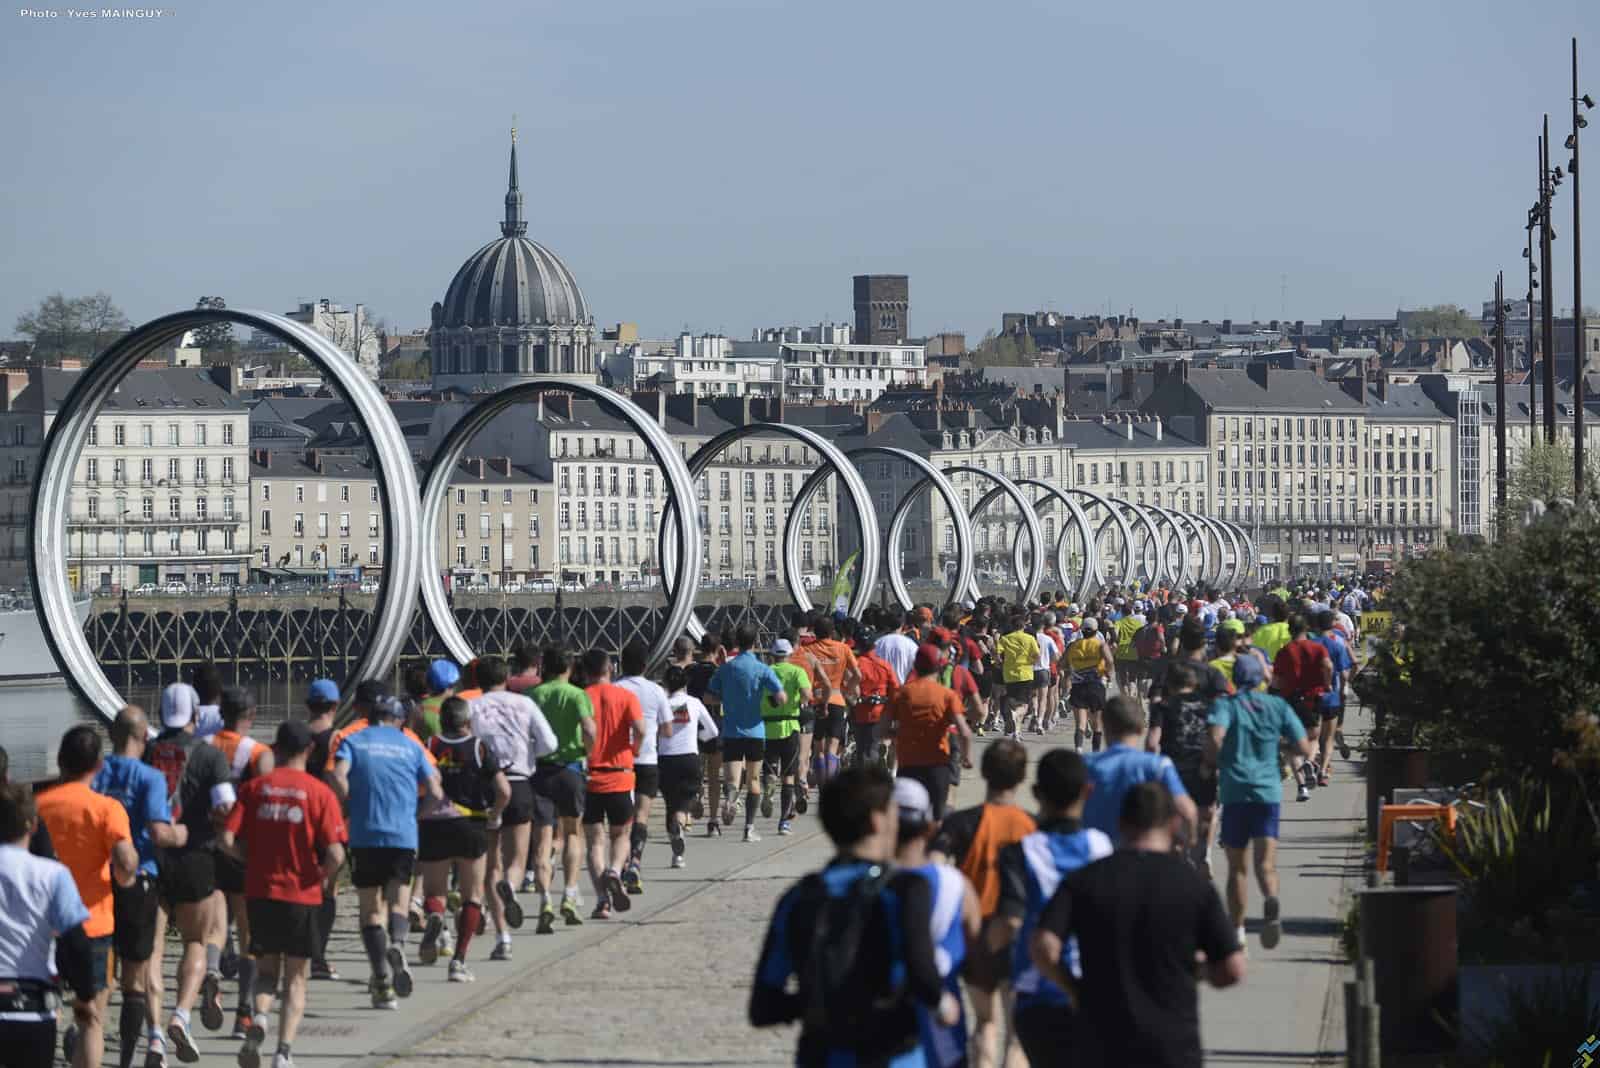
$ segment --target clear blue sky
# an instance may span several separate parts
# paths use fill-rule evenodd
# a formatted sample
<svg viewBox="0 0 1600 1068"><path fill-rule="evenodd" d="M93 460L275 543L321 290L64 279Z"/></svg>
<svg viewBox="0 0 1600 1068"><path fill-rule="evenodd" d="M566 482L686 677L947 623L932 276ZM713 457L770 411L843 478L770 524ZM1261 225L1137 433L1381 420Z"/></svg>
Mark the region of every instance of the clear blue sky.
<svg viewBox="0 0 1600 1068"><path fill-rule="evenodd" d="M1397 307L1449 301L1476 307L1500 267L1522 291L1522 218L1533 197L1534 138L1544 110L1565 137L1570 36L1586 50L1589 91L1600 96L1600 4L1592 0L1347 0L1334 4L1160 0L1126 4L629 0L327 4L176 1L173 15L143 22L25 19L9 7L0 37L6 253L0 266L0 337L43 294L109 291L137 322L217 293L235 305L280 310L319 296L366 303L396 327L422 327L462 259L498 232L511 113L518 112L530 231L571 265L599 322L635 321L652 337L687 327L746 335L752 326L850 318L850 274L873 270L911 275L913 332L955 328L979 335L1008 310L1114 311L1234 319L1389 314ZM1600 305L1600 181L1590 181L1589 279ZM1560 305L1570 304L1570 244L1556 245ZM1600 176L1600 110L1586 144ZM1570 237L1570 201L1561 198L1558 231Z"/></svg>

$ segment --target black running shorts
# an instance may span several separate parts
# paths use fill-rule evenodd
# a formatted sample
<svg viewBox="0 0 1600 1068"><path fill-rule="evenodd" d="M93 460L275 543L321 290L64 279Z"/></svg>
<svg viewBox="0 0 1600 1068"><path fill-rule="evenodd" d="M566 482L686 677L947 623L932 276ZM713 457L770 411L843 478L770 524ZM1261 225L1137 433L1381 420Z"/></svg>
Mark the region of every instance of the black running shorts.
<svg viewBox="0 0 1600 1068"><path fill-rule="evenodd" d="M374 847L359 848L351 849L352 867L352 884L358 888L382 887L391 882L408 882L413 878L416 852L406 849Z"/></svg>
<svg viewBox="0 0 1600 1068"><path fill-rule="evenodd" d="M243 894L245 887L245 868L243 863L228 854L218 853L215 860L216 888L227 894Z"/></svg>
<svg viewBox="0 0 1600 1068"><path fill-rule="evenodd" d="M319 954L319 905L302 904L262 898L248 898L247 904L250 932L250 953L255 956L281 955L305 959L315 959Z"/></svg>
<svg viewBox="0 0 1600 1068"><path fill-rule="evenodd" d="M586 825L595 825L608 822L612 827L619 827L632 821L634 817L634 805L632 792L595 793L590 791L585 798L582 822Z"/></svg>
<svg viewBox="0 0 1600 1068"><path fill-rule="evenodd" d="M665 755L659 758L661 792L669 811L683 812L688 810L691 803L698 794L702 777L701 757L697 754Z"/></svg>
<svg viewBox="0 0 1600 1068"><path fill-rule="evenodd" d="M829 707L827 719L819 724L818 735L843 743L848 732L849 722L849 709L843 705L834 705Z"/></svg>
<svg viewBox="0 0 1600 1068"><path fill-rule="evenodd" d="M161 901L160 888L155 878L141 873L130 886L125 888L113 883L114 923L114 947L119 958L131 962L145 962L152 956L157 934L157 924Z"/></svg>
<svg viewBox="0 0 1600 1068"><path fill-rule="evenodd" d="M635 799L654 798L660 794L660 772L658 764L636 764L635 769L636 784L634 793Z"/></svg>
<svg viewBox="0 0 1600 1068"><path fill-rule="evenodd" d="M489 837L485 821L468 817L440 819L426 819L419 822L419 844L417 860L424 863L458 860L474 860L487 854Z"/></svg>
<svg viewBox="0 0 1600 1068"><path fill-rule="evenodd" d="M1096 679L1087 681L1077 681L1072 684L1069 699L1070 707L1098 711L1103 710L1106 702L1106 688L1103 680Z"/></svg>
<svg viewBox="0 0 1600 1068"><path fill-rule="evenodd" d="M208 849L198 849L166 852L163 859L163 892L170 905L192 904L207 900L217 888L215 864L216 854Z"/></svg>
<svg viewBox="0 0 1600 1068"><path fill-rule="evenodd" d="M578 819L583 813L585 782L583 774L574 768L564 765L540 764L532 780L536 821L539 826L554 826L559 818Z"/></svg>
<svg viewBox="0 0 1600 1068"><path fill-rule="evenodd" d="M765 750L765 738L726 737L723 740L722 753L724 764L739 761L750 761L759 762L763 759Z"/></svg>
<svg viewBox="0 0 1600 1068"><path fill-rule="evenodd" d="M532 786L530 780L510 779L511 794L510 800L502 816L502 825L509 827L532 823L535 818L535 809Z"/></svg>

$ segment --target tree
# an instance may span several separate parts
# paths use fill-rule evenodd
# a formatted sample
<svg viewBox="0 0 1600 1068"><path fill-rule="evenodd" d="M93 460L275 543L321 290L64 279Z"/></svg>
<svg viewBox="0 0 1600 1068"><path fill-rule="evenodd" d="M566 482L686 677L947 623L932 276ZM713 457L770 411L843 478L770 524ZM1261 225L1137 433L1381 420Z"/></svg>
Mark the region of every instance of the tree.
<svg viewBox="0 0 1600 1068"><path fill-rule="evenodd" d="M20 316L16 323L16 330L34 342L36 352L44 363L60 363L63 358L71 356L88 357L98 354L129 329L131 322L107 293L99 292L86 297L67 298L58 291L43 299L35 309Z"/></svg>
<svg viewBox="0 0 1600 1068"><path fill-rule="evenodd" d="M1560 439L1552 446L1541 437L1537 437L1524 453L1520 463L1508 472L1507 499L1508 523L1519 522L1528 504L1535 501L1547 503L1551 500L1574 497L1574 458L1570 442ZM1600 489L1600 461L1586 455L1585 492L1592 500Z"/></svg>
<svg viewBox="0 0 1600 1068"><path fill-rule="evenodd" d="M1406 333L1414 337L1479 337L1482 333L1481 323L1455 304L1438 304L1406 313Z"/></svg>
<svg viewBox="0 0 1600 1068"><path fill-rule="evenodd" d="M379 360L387 330L383 318L370 318L360 306L341 314L330 314L323 320L324 336L364 368L371 377L377 377Z"/></svg>
<svg viewBox="0 0 1600 1068"><path fill-rule="evenodd" d="M975 367L1004 366L1017 366L1024 363L1024 354L1037 354L1037 346L1025 331L1021 343L1009 335L997 335L991 329L970 356L971 362Z"/></svg>
<svg viewBox="0 0 1600 1068"><path fill-rule="evenodd" d="M237 345L233 332L233 324L229 322L212 322L196 328L193 332L193 343L206 352L215 353L233 352ZM226 309L225 299L219 296L202 296L196 303L197 309Z"/></svg>

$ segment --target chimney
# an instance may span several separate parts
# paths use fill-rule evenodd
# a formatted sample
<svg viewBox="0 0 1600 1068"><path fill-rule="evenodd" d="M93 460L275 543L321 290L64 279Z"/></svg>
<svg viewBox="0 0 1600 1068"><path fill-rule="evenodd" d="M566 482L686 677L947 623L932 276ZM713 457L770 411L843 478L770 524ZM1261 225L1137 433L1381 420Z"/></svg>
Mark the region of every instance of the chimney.
<svg viewBox="0 0 1600 1068"><path fill-rule="evenodd" d="M1247 374L1250 380L1264 390L1269 389L1269 373L1270 369L1266 361L1252 361L1247 368Z"/></svg>
<svg viewBox="0 0 1600 1068"><path fill-rule="evenodd" d="M469 474L481 481L485 476L485 462L483 457L467 457L462 460L462 465Z"/></svg>
<svg viewBox="0 0 1600 1068"><path fill-rule="evenodd" d="M509 457L501 457L489 458L489 464L490 470L504 477L510 477L511 471L511 462Z"/></svg>
<svg viewBox="0 0 1600 1068"><path fill-rule="evenodd" d="M1233 334L1233 320L1226 318L1221 322L1220 332L1223 334Z"/></svg>
<svg viewBox="0 0 1600 1068"><path fill-rule="evenodd" d="M666 394L664 398L666 412L670 417L693 426L697 426L698 412L699 408L694 396L690 394Z"/></svg>
<svg viewBox="0 0 1600 1068"><path fill-rule="evenodd" d="M256 465L266 469L270 469L271 463L271 454L270 450L263 448L258 448L253 451L253 458Z"/></svg>
<svg viewBox="0 0 1600 1068"><path fill-rule="evenodd" d="M1125 416L1125 436L1127 440L1132 441L1134 437L1134 417L1131 413Z"/></svg>
<svg viewBox="0 0 1600 1068"><path fill-rule="evenodd" d="M316 472L320 474L322 471L322 464L321 457L318 450L314 449L308 449L305 455L305 463Z"/></svg>
<svg viewBox="0 0 1600 1068"><path fill-rule="evenodd" d="M1377 376L1376 389L1378 400L1382 403L1387 403L1388 398L1389 376L1385 373L1381 373Z"/></svg>
<svg viewBox="0 0 1600 1068"><path fill-rule="evenodd" d="M1347 377L1339 382L1340 387L1346 394L1359 403L1365 404L1365 379L1363 375L1358 373Z"/></svg>
<svg viewBox="0 0 1600 1068"><path fill-rule="evenodd" d="M865 417L865 432L869 435L877 432L888 418L888 414L881 411L867 410Z"/></svg>
<svg viewBox="0 0 1600 1068"><path fill-rule="evenodd" d="M1154 434L1155 440L1159 442L1163 440L1163 422L1161 416L1157 415L1153 417L1154 421Z"/></svg>
<svg viewBox="0 0 1600 1068"><path fill-rule="evenodd" d="M1293 332L1297 335L1304 335L1304 320L1296 320L1293 325L1294 329Z"/></svg>

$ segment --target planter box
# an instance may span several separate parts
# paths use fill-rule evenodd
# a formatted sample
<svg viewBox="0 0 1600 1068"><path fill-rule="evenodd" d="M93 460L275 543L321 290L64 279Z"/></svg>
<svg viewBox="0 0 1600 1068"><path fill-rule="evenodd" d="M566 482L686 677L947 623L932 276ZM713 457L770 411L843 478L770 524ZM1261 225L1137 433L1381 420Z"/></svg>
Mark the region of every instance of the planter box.
<svg viewBox="0 0 1600 1068"><path fill-rule="evenodd" d="M1506 1018L1513 993L1529 998L1542 986L1561 980L1564 976L1573 982L1583 968L1589 969L1591 1009L1600 1007L1600 964L1462 965L1458 972L1458 1018L1461 1022L1460 1053L1466 1057L1482 1057L1484 1053L1477 1040L1497 1021ZM1587 1036L1577 1036L1575 1043Z"/></svg>

